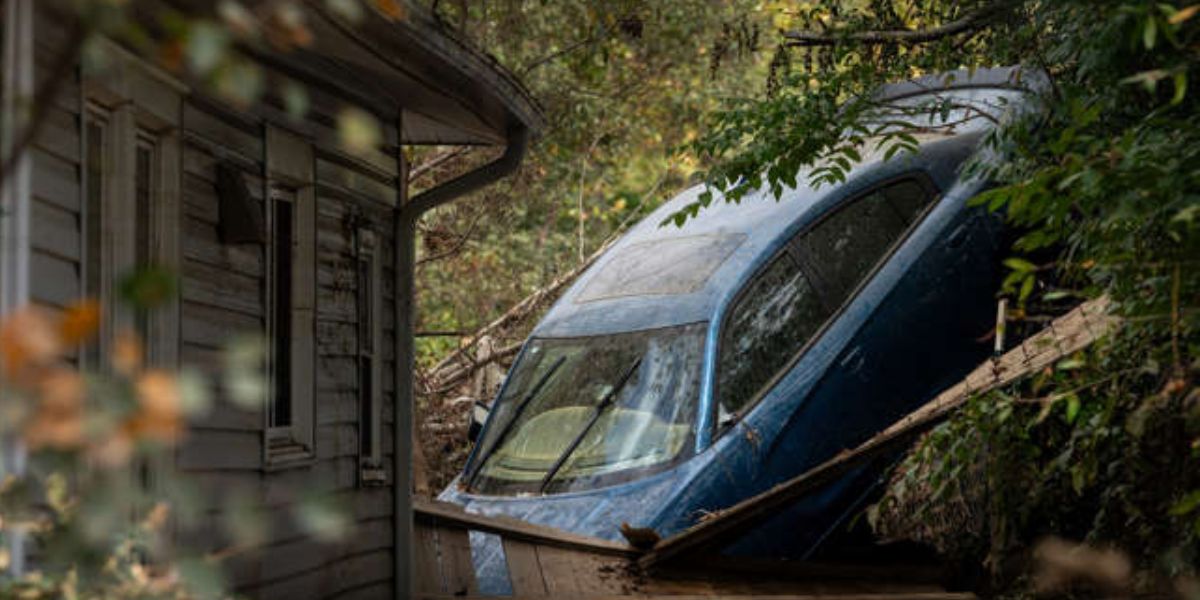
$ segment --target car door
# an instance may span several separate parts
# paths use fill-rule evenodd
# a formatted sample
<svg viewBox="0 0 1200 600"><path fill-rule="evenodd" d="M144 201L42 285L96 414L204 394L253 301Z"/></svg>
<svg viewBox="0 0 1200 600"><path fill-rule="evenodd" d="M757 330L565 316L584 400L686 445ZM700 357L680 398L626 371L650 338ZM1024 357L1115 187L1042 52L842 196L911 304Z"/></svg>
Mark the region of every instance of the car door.
<svg viewBox="0 0 1200 600"><path fill-rule="evenodd" d="M745 413L746 407L730 404L763 402L762 410L779 414L782 425L757 455L752 486L756 491L792 477L858 442L888 423L896 409L891 369L881 376L880 361L913 336L905 336L913 323L935 317L939 307L906 305L888 320L874 318L875 309L890 300L868 284L926 214L938 190L917 172L882 183L837 205L791 240L786 255L820 302L820 308L807 311L814 322L821 324L791 338L792 347L785 349L747 324L766 302L756 299L755 289L771 279L769 266L734 302L725 321L719 352L717 383L718 405ZM810 548L862 490L861 480L846 479L806 499L790 511L790 530L799 532L784 542L795 550ZM771 548L772 552L792 553L773 534L779 522L749 533L741 548ZM809 388L790 387L788 375L823 363L825 370ZM902 275L896 287L919 287L916 272ZM839 352L832 360L801 356L806 353ZM769 371L752 379L740 374L757 370ZM758 356L784 355L785 359L758 360ZM739 360L751 360L753 366L738 366Z"/></svg>

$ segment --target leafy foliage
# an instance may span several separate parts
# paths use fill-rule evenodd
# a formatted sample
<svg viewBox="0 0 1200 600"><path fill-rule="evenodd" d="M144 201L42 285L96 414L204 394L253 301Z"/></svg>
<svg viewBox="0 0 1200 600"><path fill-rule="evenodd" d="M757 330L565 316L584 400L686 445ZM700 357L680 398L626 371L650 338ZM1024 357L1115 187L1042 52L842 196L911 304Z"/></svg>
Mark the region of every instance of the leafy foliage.
<svg viewBox="0 0 1200 600"><path fill-rule="evenodd" d="M763 186L777 194L803 174L815 185L834 182L853 158L843 147L868 133L870 91L885 82L920 74L980 66L1018 64L1048 72L1051 80L1037 113L1006 124L986 138L986 148L1002 160L973 162L967 168L997 185L974 201L1005 215L1017 235L1003 292L1018 298L1017 319L1031 301L1110 295L1125 321L1122 331L1102 345L1016 386L981 397L929 436L908 456L875 516L881 531L928 540L948 552L971 560L986 557L995 575L1014 576L1013 564L1037 537L1052 534L1116 546L1132 556L1146 577L1194 575L1200 549L1200 484L1195 475L1200 451L1200 336L1197 331L1200 188L1200 102L1188 86L1195 73L1200 32L1197 5L1126 0L941 2L940 1L827 2L798 14L796 25L811 31L784 39L800 45L805 68L778 76L782 87L770 96L739 100L717 114L710 131L692 146L710 165L705 174L711 190L730 202ZM901 41L895 32L921 32L922 42Z"/></svg>
<svg viewBox="0 0 1200 600"><path fill-rule="evenodd" d="M78 367L78 348L93 349L99 342L100 306L83 300L58 317L32 307L9 316L0 324L0 375L5 394L0 429L6 466L24 462L24 468L7 473L0 483L0 567L0 598L214 598L228 596L221 561L262 543L268 519L236 489L227 497L217 524L231 546L214 552L200 552L178 543L174 533L212 526L194 483L163 461L186 435L186 420L202 418L214 407L209 378L187 367L175 373L147 365L141 340L131 332L121 332L111 341L108 364ZM230 368L223 376L228 402L258 410L263 400L263 346L257 339L233 340L227 351ZM291 515L300 530L320 540L338 540L348 529L345 513L327 497L314 495L295 502ZM145 279L157 285L157 274L149 273ZM144 311L156 305L141 304Z"/></svg>
<svg viewBox="0 0 1200 600"><path fill-rule="evenodd" d="M761 87L768 65L755 49L756 38L771 25L753 10L759 3L739 0L717 3L695 0L666 3L628 0L537 2L523 1L500 3L480 1L435 3L446 26L455 28L515 72L545 108L548 130L531 148L518 174L474 196L434 212L422 222L423 243L419 275L420 330L471 332L571 268L622 227L647 214L687 182L693 161L672 151L700 135L702 117L720 98ZM457 337L421 338L420 360L427 365L454 347ZM485 159L475 153L413 182L418 188ZM446 151L438 149L412 157L417 168ZM523 337L523 329L511 332L514 341Z"/></svg>

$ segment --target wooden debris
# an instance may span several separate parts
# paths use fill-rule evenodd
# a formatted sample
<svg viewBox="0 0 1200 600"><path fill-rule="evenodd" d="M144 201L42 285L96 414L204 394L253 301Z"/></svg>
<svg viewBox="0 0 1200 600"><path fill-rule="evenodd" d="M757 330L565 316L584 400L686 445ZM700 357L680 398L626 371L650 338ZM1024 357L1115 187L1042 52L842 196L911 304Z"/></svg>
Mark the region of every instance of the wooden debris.
<svg viewBox="0 0 1200 600"><path fill-rule="evenodd" d="M633 527L626 522L623 522L620 527L620 531L623 537L628 541L631 546L640 550L648 550L658 543L661 538L657 532L653 528L641 527Z"/></svg>
<svg viewBox="0 0 1200 600"><path fill-rule="evenodd" d="M723 510L719 517L702 521L688 529L662 541L639 560L641 566L648 569L730 540L777 513L806 494L832 481L864 463L903 449L921 434L939 423L972 396L1003 386L1050 366L1062 358L1085 347L1115 328L1118 319L1108 314L1109 300L1104 297L1082 304L1050 324L1046 329L1027 339L1017 348L996 359L986 361L960 382L851 451L841 453L805 473Z"/></svg>

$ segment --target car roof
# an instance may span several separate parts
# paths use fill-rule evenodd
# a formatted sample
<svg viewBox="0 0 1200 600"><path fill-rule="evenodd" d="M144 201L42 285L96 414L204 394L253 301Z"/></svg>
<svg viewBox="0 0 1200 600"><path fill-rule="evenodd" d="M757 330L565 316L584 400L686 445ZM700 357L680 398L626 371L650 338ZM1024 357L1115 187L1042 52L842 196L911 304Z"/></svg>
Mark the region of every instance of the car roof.
<svg viewBox="0 0 1200 600"><path fill-rule="evenodd" d="M532 337L575 337L642 330L711 320L723 302L737 292L743 282L795 234L842 200L859 194L885 182L919 171L944 193L959 179L958 167L974 152L982 135L992 127L989 121L980 117L953 129L921 135L918 152L900 154L883 161L883 150L869 143L862 161L854 165L843 184L815 187L808 184L805 172L797 179L797 187L786 189L778 200L768 191L754 191L735 203L726 202L720 194L714 192L712 204L679 226L663 221L697 200L705 186L694 186L668 201L627 232L575 282L532 331ZM1002 93L1003 85L969 85L971 78L961 72L956 97L991 99ZM899 89L902 100L923 94L913 92L912 83ZM995 72L982 73L995 81ZM929 80L923 81L924 90L930 88Z"/></svg>

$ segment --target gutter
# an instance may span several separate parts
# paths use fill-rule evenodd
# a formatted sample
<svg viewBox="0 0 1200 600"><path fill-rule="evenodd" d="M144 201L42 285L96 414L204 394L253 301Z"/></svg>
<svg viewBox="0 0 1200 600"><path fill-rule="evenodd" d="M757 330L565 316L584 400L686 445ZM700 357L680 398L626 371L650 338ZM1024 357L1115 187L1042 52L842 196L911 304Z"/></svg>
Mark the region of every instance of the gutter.
<svg viewBox="0 0 1200 600"><path fill-rule="evenodd" d="M519 166L526 152L531 135L527 126L519 125L508 130L505 153L493 161L405 200L402 194L400 204L393 212L393 238L395 257L395 360L393 376L395 393L393 470L394 546L393 597L399 599L414 597L413 549L415 549L412 488L412 464L415 356L415 258L417 223L427 211L485 187L513 173ZM402 193L406 190L408 182L401 180ZM401 175L406 178L406 165Z"/></svg>

